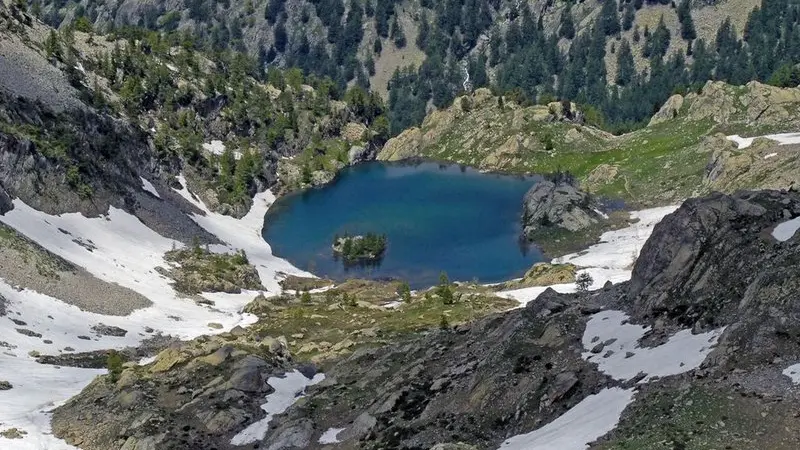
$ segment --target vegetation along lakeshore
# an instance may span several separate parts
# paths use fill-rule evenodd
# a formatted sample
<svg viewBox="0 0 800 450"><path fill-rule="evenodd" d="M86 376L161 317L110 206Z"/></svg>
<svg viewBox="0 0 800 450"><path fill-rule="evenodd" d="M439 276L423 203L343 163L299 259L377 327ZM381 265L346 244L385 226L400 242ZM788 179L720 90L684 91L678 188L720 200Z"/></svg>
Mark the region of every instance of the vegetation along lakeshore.
<svg viewBox="0 0 800 450"><path fill-rule="evenodd" d="M484 450L685 449L800 449L800 192L800 3L788 0L368 0L0 0L0 448L14 450L309 449Z"/></svg>

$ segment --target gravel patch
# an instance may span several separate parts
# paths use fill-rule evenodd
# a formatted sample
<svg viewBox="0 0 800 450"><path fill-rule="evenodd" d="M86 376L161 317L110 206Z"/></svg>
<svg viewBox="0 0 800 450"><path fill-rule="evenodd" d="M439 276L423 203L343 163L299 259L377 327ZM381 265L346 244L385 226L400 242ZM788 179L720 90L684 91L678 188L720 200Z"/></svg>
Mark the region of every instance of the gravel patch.
<svg viewBox="0 0 800 450"><path fill-rule="evenodd" d="M136 310L149 306L153 303L142 295L132 290L114 283L109 283L95 277L83 269L68 263L30 242L19 237L12 246L0 245L0 277L12 285L33 290L60 300L86 311L106 315L125 316ZM0 299L0 315L5 310Z"/></svg>
<svg viewBox="0 0 800 450"><path fill-rule="evenodd" d="M70 85L61 71L54 67L42 56L28 47L16 36L12 34L0 35L0 88L15 97L21 97L42 102L57 112L73 109L85 109L84 105L77 99L77 90ZM29 76L36 73L35 77Z"/></svg>

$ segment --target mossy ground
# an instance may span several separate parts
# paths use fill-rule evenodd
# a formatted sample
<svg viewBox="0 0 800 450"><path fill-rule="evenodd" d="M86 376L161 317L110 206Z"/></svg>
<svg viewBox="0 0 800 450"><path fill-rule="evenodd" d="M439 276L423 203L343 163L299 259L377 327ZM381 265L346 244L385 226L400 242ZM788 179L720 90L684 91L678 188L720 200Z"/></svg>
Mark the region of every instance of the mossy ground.
<svg viewBox="0 0 800 450"><path fill-rule="evenodd" d="M762 449L796 449L800 438L800 430L789 402L768 402L753 396L748 396L702 384L696 384L691 387L659 389L652 387L645 392L638 394L620 424L607 440L591 447L600 450L706 450L729 449L741 450Z"/></svg>
<svg viewBox="0 0 800 450"><path fill-rule="evenodd" d="M495 297L487 287L468 284L451 286L456 300L451 304L447 304L435 293L435 289L411 294L410 301L402 303L393 308L386 308L385 304L400 300L401 282L389 282L358 280L350 280L322 293L301 293L270 298L261 298L247 307L246 311L257 315L260 321L252 327L256 333L266 336L286 336L291 352L299 358L323 361L352 351L360 347L384 344L417 332L465 323L495 312L505 311L518 305L516 301Z"/></svg>
<svg viewBox="0 0 800 450"><path fill-rule="evenodd" d="M421 156L512 173L534 173L543 174L566 170L583 180L600 164L618 167L618 173L613 179L598 187L592 194L623 200L634 205L649 205L667 203L690 196L698 190L710 155L698 148L704 137L715 131L712 120L692 121L679 118L617 137L602 133L592 128L568 122L542 120L539 107L501 110L497 107L491 106L474 113L457 117L434 144L421 148ZM512 151L496 156L498 147L516 138L521 144Z"/></svg>

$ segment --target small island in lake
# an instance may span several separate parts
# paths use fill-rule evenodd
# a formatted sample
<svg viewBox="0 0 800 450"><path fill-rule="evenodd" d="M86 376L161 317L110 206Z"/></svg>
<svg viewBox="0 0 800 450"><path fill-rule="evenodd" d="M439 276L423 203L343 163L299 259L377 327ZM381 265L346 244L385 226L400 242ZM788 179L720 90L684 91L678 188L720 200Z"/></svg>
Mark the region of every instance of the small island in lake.
<svg viewBox="0 0 800 450"><path fill-rule="evenodd" d="M332 248L334 255L341 258L346 265L363 264L372 264L377 263L382 259L386 249L387 243L387 238L385 234L368 233L364 235L354 235L336 236L333 241Z"/></svg>

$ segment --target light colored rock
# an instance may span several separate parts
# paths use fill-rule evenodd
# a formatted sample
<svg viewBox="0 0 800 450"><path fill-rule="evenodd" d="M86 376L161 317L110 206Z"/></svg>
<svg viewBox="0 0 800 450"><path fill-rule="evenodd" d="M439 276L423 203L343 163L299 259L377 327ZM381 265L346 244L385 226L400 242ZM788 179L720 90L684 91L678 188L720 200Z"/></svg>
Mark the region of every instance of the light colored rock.
<svg viewBox="0 0 800 450"><path fill-rule="evenodd" d="M345 140L349 142L359 142L364 141L365 134L367 130L366 126L360 123L354 122L350 122L345 125L341 133L341 137Z"/></svg>
<svg viewBox="0 0 800 450"><path fill-rule="evenodd" d="M648 125L651 126L670 120L677 117L684 103L684 97L678 93L670 97L659 110L656 114L653 115Z"/></svg>

